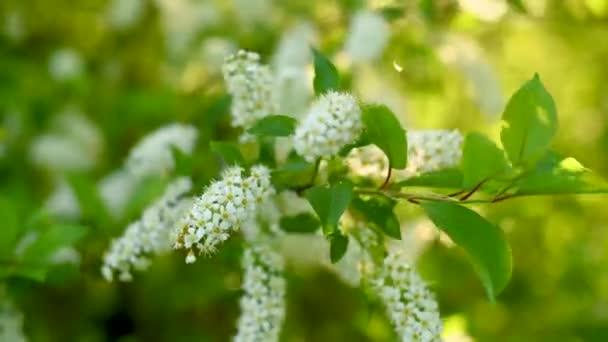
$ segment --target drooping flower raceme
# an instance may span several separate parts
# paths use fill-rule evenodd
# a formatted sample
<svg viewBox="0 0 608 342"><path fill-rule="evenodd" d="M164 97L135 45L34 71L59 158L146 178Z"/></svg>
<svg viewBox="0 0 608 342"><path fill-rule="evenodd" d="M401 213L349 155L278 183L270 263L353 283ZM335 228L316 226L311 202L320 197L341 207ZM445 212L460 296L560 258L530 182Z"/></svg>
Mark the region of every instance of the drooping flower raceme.
<svg viewBox="0 0 608 342"><path fill-rule="evenodd" d="M363 127L360 108L355 98L351 94L336 92L328 92L320 97L312 106L303 120L296 129L294 137L294 145L296 152L308 161L314 161L320 158L329 158L338 154L341 148L357 139Z"/></svg>
<svg viewBox="0 0 608 342"><path fill-rule="evenodd" d="M412 131L407 133L408 145L408 166L407 170L412 173L425 172L433 171L457 166L460 162L462 157L462 151L463 137L459 131L455 130L450 130L441 129L437 130L428 130Z"/></svg>
<svg viewBox="0 0 608 342"><path fill-rule="evenodd" d="M186 262L191 263L196 260L195 252L207 254L213 253L221 243L228 239L232 233L239 230L242 224L253 216L259 204L265 201L274 191L270 181L270 170L264 166L258 165L251 168L248 176L244 176L244 170L239 167L230 167L223 172L222 179L211 184L200 197L196 198L190 210L182 219L174 233L174 247L189 250Z"/></svg>
<svg viewBox="0 0 608 342"><path fill-rule="evenodd" d="M369 11L363 11L356 14L353 18L345 45L345 50L354 62L370 62L375 60L381 56L387 44L390 37L390 33L389 26L385 19L380 14Z"/></svg>
<svg viewBox="0 0 608 342"><path fill-rule="evenodd" d="M282 256L269 247L269 243L252 245L245 249L242 260L242 264L244 271L244 277L242 286L244 294L240 301L241 315L238 321L238 331L233 340L237 342L247 342L262 341L269 342L278 341L282 324L285 316L285 305L286 282L282 275L283 267L283 261Z"/></svg>
<svg viewBox="0 0 608 342"><path fill-rule="evenodd" d="M124 234L119 238L114 240L104 257L104 264L102 268L102 274L109 281L113 280L116 271L121 281L127 281L132 280L131 269L142 270L147 268L150 262L149 257L151 255L164 253L171 249L171 242L170 237L175 225L192 202L186 194L191 188L191 182L189 178L181 177L169 184L162 197L145 210L141 218L128 226Z"/></svg>
<svg viewBox="0 0 608 342"><path fill-rule="evenodd" d="M4 289L0 287L0 341L22 342L26 342L27 339L23 332L23 314L17 310L11 302L9 302L4 293Z"/></svg>
<svg viewBox="0 0 608 342"><path fill-rule="evenodd" d="M274 79L269 67L260 63L260 56L256 53L241 50L236 53L229 56L225 59L222 70L227 89L232 96L231 113L233 126L247 129L253 126L257 120L271 114L276 114L277 108L277 104L276 95L274 89ZM247 139L247 134L244 134L242 139Z"/></svg>
<svg viewBox="0 0 608 342"><path fill-rule="evenodd" d="M401 180L423 172L428 172L448 168L455 167L460 163L462 156L462 152L463 136L456 130L416 130L407 132L408 148L408 167L404 170L394 170L393 176L395 180ZM359 176L379 179L383 179L386 175L388 171L388 159L380 149L374 145L371 145L353 149L346 158L346 164L353 173Z"/></svg>
<svg viewBox="0 0 608 342"><path fill-rule="evenodd" d="M146 136L131 150L126 162L127 169L136 175L160 174L172 171L175 166L172 147L177 149L186 154L191 154L195 146L198 133L194 126L182 124L174 123L160 128Z"/></svg>
<svg viewBox="0 0 608 342"><path fill-rule="evenodd" d="M387 313L401 341L407 342L411 341L430 342L440 341L440 336L442 329L442 324L438 310L438 305L433 295L428 289L424 281L408 263L407 259L402 256L399 251L390 250L382 265L371 277L370 286L383 302Z"/></svg>

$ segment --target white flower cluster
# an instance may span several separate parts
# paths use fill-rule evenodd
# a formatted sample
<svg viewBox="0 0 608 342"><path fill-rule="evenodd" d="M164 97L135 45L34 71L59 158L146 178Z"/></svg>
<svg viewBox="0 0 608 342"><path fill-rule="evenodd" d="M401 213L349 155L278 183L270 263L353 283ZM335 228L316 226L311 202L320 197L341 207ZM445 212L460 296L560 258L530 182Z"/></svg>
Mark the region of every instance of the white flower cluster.
<svg viewBox="0 0 608 342"><path fill-rule="evenodd" d="M253 217L260 204L275 192L270 182L270 170L264 166L258 165L251 168L248 176L243 176L243 169L237 166L231 167L224 171L221 180L212 183L200 197L196 198L190 210L182 220L174 233L174 247L188 249L186 263L193 263L196 259L194 250L198 250L198 253L210 254L216 251L217 247L230 237L231 233L240 230L242 224Z"/></svg>
<svg viewBox="0 0 608 342"><path fill-rule="evenodd" d="M407 132L408 148L408 167L404 170L394 170L393 176L395 180L401 180L423 172L428 172L458 166L461 161L462 153L463 136L456 130L415 130ZM381 179L386 176L388 169L388 160L384 153L375 145L371 145L352 149L345 161L351 172L359 176Z"/></svg>
<svg viewBox="0 0 608 342"><path fill-rule="evenodd" d="M462 146L464 138L460 132L456 130L450 130L440 129L438 130L428 130L412 131L407 133L408 147L408 165L407 170L411 173L428 172L457 166L461 162L462 154Z"/></svg>
<svg viewBox="0 0 608 342"><path fill-rule="evenodd" d="M122 168L110 173L102 178L97 184L97 190L101 199L112 216L117 219L122 217L125 209L137 187L138 183L138 179L130 172Z"/></svg>
<svg viewBox="0 0 608 342"><path fill-rule="evenodd" d="M146 3L142 0L111 0L106 11L107 21L111 27L120 30L129 29L138 23L145 13Z"/></svg>
<svg viewBox="0 0 608 342"><path fill-rule="evenodd" d="M172 171L175 167L172 147L177 149L186 154L191 154L194 149L198 133L194 126L182 124L174 123L162 127L144 137L130 152L126 162L126 168L135 175L161 174Z"/></svg>
<svg viewBox="0 0 608 342"><path fill-rule="evenodd" d="M338 154L341 148L357 139L363 127L360 108L355 98L350 94L331 91L323 95L314 103L302 122L297 126L294 137L294 145L296 152L308 161L314 161L320 158L329 158Z"/></svg>
<svg viewBox="0 0 608 342"><path fill-rule="evenodd" d="M226 58L222 67L223 76L226 83L227 90L232 96L231 113L233 126L247 129L253 126L257 120L271 114L276 114L277 109L276 96L274 89L274 78L269 67L265 65L260 64L260 56L256 53L240 50L236 53L231 55ZM242 136L246 139L247 135Z"/></svg>
<svg viewBox="0 0 608 342"><path fill-rule="evenodd" d="M49 73L55 81L65 81L74 79L82 75L84 72L85 67L84 62L80 54L76 50L69 48L62 48L53 52L49 58L48 67Z"/></svg>
<svg viewBox="0 0 608 342"><path fill-rule="evenodd" d="M286 306L285 302L286 282L282 275L283 267L283 261L282 256L270 248L269 244L259 244L247 248L244 252L242 262L244 270L244 277L242 287L245 293L240 301L241 315L238 321L238 331L233 340L237 342L253 342L262 341L269 342L278 341L281 327L284 319Z"/></svg>
<svg viewBox="0 0 608 342"><path fill-rule="evenodd" d="M360 11L353 18L345 45L345 50L350 57L355 63L364 62L371 62L379 58L382 54L387 44L390 37L390 33L389 26L385 19L378 13L367 11Z"/></svg>
<svg viewBox="0 0 608 342"><path fill-rule="evenodd" d="M149 255L163 253L171 249L171 243L170 236L175 225L191 203L186 194L190 190L192 185L189 178L183 177L176 180L169 184L162 197L145 210L141 218L128 226L124 234L119 238L113 241L109 250L104 256L104 264L102 268L102 274L109 281L113 280L115 271L119 274L119 280L128 281L132 280L131 269L144 270L150 265Z"/></svg>
<svg viewBox="0 0 608 342"><path fill-rule="evenodd" d="M4 298L6 294L2 293L6 291L0 287L0 341L21 342L26 342L27 339L23 332L23 314L16 309L13 304Z"/></svg>
<svg viewBox="0 0 608 342"><path fill-rule="evenodd" d="M29 157L33 164L46 169L57 172L83 171L91 169L97 164L104 149L104 141L102 132L77 106L68 105L55 116L46 132L34 138L30 146Z"/></svg>
<svg viewBox="0 0 608 342"><path fill-rule="evenodd" d="M385 257L382 267L370 278L370 285L379 296L386 308L387 313L397 333L402 341L407 342L413 341L428 342L440 341L440 336L442 329L442 322L439 316L438 305L433 295L428 289L424 281L399 252L389 250L389 254Z"/></svg>

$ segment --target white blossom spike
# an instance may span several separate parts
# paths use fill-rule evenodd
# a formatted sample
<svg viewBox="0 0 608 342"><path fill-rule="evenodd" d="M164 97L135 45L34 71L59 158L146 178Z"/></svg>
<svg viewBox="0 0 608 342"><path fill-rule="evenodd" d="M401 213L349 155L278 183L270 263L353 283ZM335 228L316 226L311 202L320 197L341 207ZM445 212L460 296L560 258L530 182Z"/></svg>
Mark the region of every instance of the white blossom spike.
<svg viewBox="0 0 608 342"><path fill-rule="evenodd" d="M146 136L131 150L126 162L127 169L135 175L163 174L171 171L175 168L172 146L186 154L191 154L194 149L198 133L195 127L183 124L173 123L160 128Z"/></svg>
<svg viewBox="0 0 608 342"><path fill-rule="evenodd" d="M388 24L381 14L370 11L359 11L353 18L344 48L346 52L355 63L367 62L371 62L377 59L382 55L390 37L390 28Z"/></svg>
<svg viewBox="0 0 608 342"><path fill-rule="evenodd" d="M132 280L131 269L144 270L150 265L150 256L165 253L171 249L171 233L179 219L187 209L192 201L185 195L190 190L192 185L189 178L181 177L169 184L162 197L144 211L141 218L128 226L124 234L113 241L110 248L104 256L104 264L101 271L103 276L109 281L113 280L115 272L119 274L119 280L128 281Z"/></svg>
<svg viewBox="0 0 608 342"><path fill-rule="evenodd" d="M248 176L243 175L243 169L236 166L226 169L223 173L221 180L213 182L200 197L196 198L189 212L182 219L174 233L173 239L175 249L185 249L199 253L210 254L214 253L219 245L228 239L233 232L240 230L242 224L253 217L259 205L275 192L270 182L270 170L264 166L258 165L251 168ZM187 261L193 261L190 256Z"/></svg>
<svg viewBox="0 0 608 342"><path fill-rule="evenodd" d="M231 114L233 126L242 128L245 130L251 127L260 119L271 114L276 114L278 108L276 92L274 88L274 78L269 67L260 63L260 56L256 53L240 50L236 53L231 55L226 58L222 67L223 76L225 81L228 92L232 95ZM240 139L247 140L249 135L245 134Z"/></svg>
<svg viewBox="0 0 608 342"><path fill-rule="evenodd" d="M259 341L274 342L279 340L280 331L285 315L286 306L285 302L286 282L282 275L283 269L283 261L282 256L270 248L267 243L256 244L245 249L242 259L242 264L244 271L244 277L242 286L244 294L240 301L241 315L238 321L238 330L233 342L254 342Z"/></svg>
<svg viewBox="0 0 608 342"><path fill-rule="evenodd" d="M462 146L464 138L458 130L450 130L440 129L438 130L428 130L412 131L407 133L408 147L408 166L407 170L412 173L426 172L458 166L462 157Z"/></svg>
<svg viewBox="0 0 608 342"><path fill-rule="evenodd" d="M458 130L452 130L440 129L436 130L416 130L407 132L408 148L408 167L404 170L393 170L393 180L402 180L416 175L423 172L435 171L458 166L462 157L462 146L464 138ZM388 159L380 149L374 145L353 149L346 159L346 163L351 171L358 176L383 179L388 171Z"/></svg>
<svg viewBox="0 0 608 342"><path fill-rule="evenodd" d="M23 315L6 297L6 291L4 287L0 287L0 341L21 342L26 342L27 339L23 331Z"/></svg>
<svg viewBox="0 0 608 342"><path fill-rule="evenodd" d="M296 129L294 137L294 145L296 152L308 161L312 162L320 158L330 158L338 154L341 148L357 139L363 127L361 116L361 110L355 98L351 94L330 91L319 98L312 106L304 119Z"/></svg>
<svg viewBox="0 0 608 342"><path fill-rule="evenodd" d="M442 322L439 315L438 305L433 295L427 287L424 281L410 265L407 260L399 251L389 250L387 255L381 267L371 276L370 283L371 287L383 302L389 317L401 341L406 342L414 341L425 342L437 342L441 340Z"/></svg>

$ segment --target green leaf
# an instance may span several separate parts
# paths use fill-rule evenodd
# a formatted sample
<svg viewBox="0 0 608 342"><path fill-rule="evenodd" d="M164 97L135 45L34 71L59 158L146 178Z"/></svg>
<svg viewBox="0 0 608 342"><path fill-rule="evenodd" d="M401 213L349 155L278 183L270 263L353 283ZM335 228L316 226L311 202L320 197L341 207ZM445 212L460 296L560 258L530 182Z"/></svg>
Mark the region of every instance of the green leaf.
<svg viewBox="0 0 608 342"><path fill-rule="evenodd" d="M188 176L192 175L193 165L193 159L192 155L187 154L180 149L175 147L176 146L171 146L173 156L175 163L175 174L180 175Z"/></svg>
<svg viewBox="0 0 608 342"><path fill-rule="evenodd" d="M349 154L352 149L362 147L371 144L371 142L368 135L366 131L363 131L357 139L352 143L345 146L340 150L339 154L341 157L345 157Z"/></svg>
<svg viewBox="0 0 608 342"><path fill-rule="evenodd" d="M524 4L523 4L522 0L508 0L508 3L517 11L524 14L527 13L527 10Z"/></svg>
<svg viewBox="0 0 608 342"><path fill-rule="evenodd" d="M343 182L327 186L318 186L308 189L304 192L305 196L308 200L322 223L326 235L335 231L339 220L343 213L348 207L353 195L352 183Z"/></svg>
<svg viewBox="0 0 608 342"><path fill-rule="evenodd" d="M227 165L231 165L235 164L240 165L245 165L245 161L243 156L238 146L238 144L230 142L212 141L210 144L210 149L215 153L221 156L224 161Z"/></svg>
<svg viewBox="0 0 608 342"><path fill-rule="evenodd" d="M87 233L87 228L79 225L61 224L55 224L40 232L37 238L30 245L26 247L19 259L25 263L40 265L47 264L53 253L63 247L71 246L83 237Z"/></svg>
<svg viewBox="0 0 608 342"><path fill-rule="evenodd" d="M330 259L332 263L336 263L343 257L347 250L348 246L349 239L338 231L336 231L329 236L330 248Z"/></svg>
<svg viewBox="0 0 608 342"><path fill-rule="evenodd" d="M280 137L289 136L294 133L297 122L294 118L288 116L282 115L269 115L259 120L255 123L253 127L248 130L248 133L258 136Z"/></svg>
<svg viewBox="0 0 608 342"><path fill-rule="evenodd" d="M490 140L485 136L481 134L473 132L468 134L465 139L463 150L462 167L464 175L463 182L463 189L470 190L480 183L500 174L509 168L504 152L500 149Z"/></svg>
<svg viewBox="0 0 608 342"><path fill-rule="evenodd" d="M405 6L401 5L402 6L396 5L394 6L388 6L380 8L378 11L388 22L393 21L404 17L406 11Z"/></svg>
<svg viewBox="0 0 608 342"><path fill-rule="evenodd" d="M279 188L285 187L304 186L309 184L313 176L313 172L315 171L315 164L307 162L299 156L295 156L290 159L284 164L278 167L272 171L272 184Z"/></svg>
<svg viewBox="0 0 608 342"><path fill-rule="evenodd" d="M286 216L281 218L280 223L282 230L291 233L313 233L319 228L321 224L317 218L313 215L309 213L302 213L297 215L291 216Z"/></svg>
<svg viewBox="0 0 608 342"><path fill-rule="evenodd" d="M390 109L383 105L377 105L376 104L363 106L362 118L369 138L371 142L379 147L388 157L391 168L400 169L406 168L407 164L407 141L405 131L401 126L399 121Z"/></svg>
<svg viewBox="0 0 608 342"><path fill-rule="evenodd" d="M1 224L0 231L0 258L5 259L9 257L13 253L16 242L20 231L20 227L17 216L16 209L12 202L4 198L0 198L0 220Z"/></svg>
<svg viewBox="0 0 608 342"><path fill-rule="evenodd" d="M465 207L456 204L444 202L422 202L422 206L429 217L437 227L446 232L451 239L467 253L479 276L491 301L505 288L511 278L512 266L511 250L502 230L489 222L475 212Z"/></svg>
<svg viewBox="0 0 608 342"><path fill-rule="evenodd" d="M451 188L453 189L462 187L463 181L463 174L459 169L455 169L446 169L428 172L412 177L394 184L392 187L399 189L406 186L413 186L437 188Z"/></svg>
<svg viewBox="0 0 608 342"><path fill-rule="evenodd" d="M100 227L111 227L111 221L108 209L106 207L104 202L101 198L95 182L87 176L80 174L74 174L69 176L68 177L68 182L72 188L77 199L81 211L84 218L95 222Z"/></svg>
<svg viewBox="0 0 608 342"><path fill-rule="evenodd" d="M339 87L339 75L337 69L330 60L319 51L314 48L312 48L314 63L314 68L315 74L313 82L315 93L318 96L330 90L337 90Z"/></svg>
<svg viewBox="0 0 608 342"><path fill-rule="evenodd" d="M351 208L358 214L381 230L387 235L396 239L401 239L401 234L400 223L396 215L393 210L397 202L387 197L381 196L375 196L368 199L363 199L359 197L354 198L351 203Z"/></svg>
<svg viewBox="0 0 608 342"><path fill-rule="evenodd" d="M501 133L501 141L511 162L515 165L533 163L542 157L550 146L551 141L557 130L558 123L556 107L554 101L541 82L539 77L536 73L533 78L524 84L510 99L502 116L503 126Z"/></svg>
<svg viewBox="0 0 608 342"><path fill-rule="evenodd" d="M568 158L556 160L553 155L549 155L540 165L535 172L519 181L515 195L534 195L557 194L578 194L601 193L608 193L608 182L596 175L588 169L583 166L574 158Z"/></svg>

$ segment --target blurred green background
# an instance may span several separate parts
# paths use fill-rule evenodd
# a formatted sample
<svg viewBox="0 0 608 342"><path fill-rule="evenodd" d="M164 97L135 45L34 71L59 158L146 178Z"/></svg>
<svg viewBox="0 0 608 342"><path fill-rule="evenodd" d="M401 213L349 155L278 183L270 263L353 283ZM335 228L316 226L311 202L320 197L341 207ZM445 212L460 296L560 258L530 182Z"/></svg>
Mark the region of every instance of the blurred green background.
<svg viewBox="0 0 608 342"><path fill-rule="evenodd" d="M80 209L74 210L61 202L61 190L75 183L92 185L121 166L131 146L146 133L168 122L190 122L200 130L192 178L200 187L216 175L221 165L207 147L209 141L236 138L227 114L229 106L219 69L224 55L241 47L258 52L269 63L284 33L305 22L312 31L310 42L332 58L345 78L343 85L365 100L388 103L409 129L442 128L483 131L497 138L502 109L510 94L537 71L557 103L560 121L556 149L576 158L583 164L608 179L608 9L608 0L429 0L413 1L141 0L1 0L0 7L0 195L14 204L20 223L31 226L45 220L77 222L87 226L86 237L76 245L76 262L58 263L41 283L26 275L9 277L0 284L0 300L10 300L24 315L24 334L33 341L226 341L235 333L240 290L239 241L235 238L215 257L190 265L183 264L183 255L173 255L156 259L150 270L136 275L133 283L106 283L100 275L101 258L112 237L117 236L162 189L163 180L148 179L140 183L119 215L101 215L99 207L86 204L87 195L79 193ZM608 214L605 197L600 196L520 198L482 208L488 218L506 230L513 249L515 267L511 283L495 304L489 303L480 284L461 251L431 237L418 263L439 300L447 341L608 341ZM288 269L288 311L282 335L283 341L392 341L396 339L380 308L324 267L303 267L294 262ZM380 58L358 64L343 49L354 14L365 9L383 14L390 26L390 39ZM69 140L79 146L59 158L48 152ZM418 214L404 209L404 223ZM291 259L308 252L304 245Z"/></svg>

